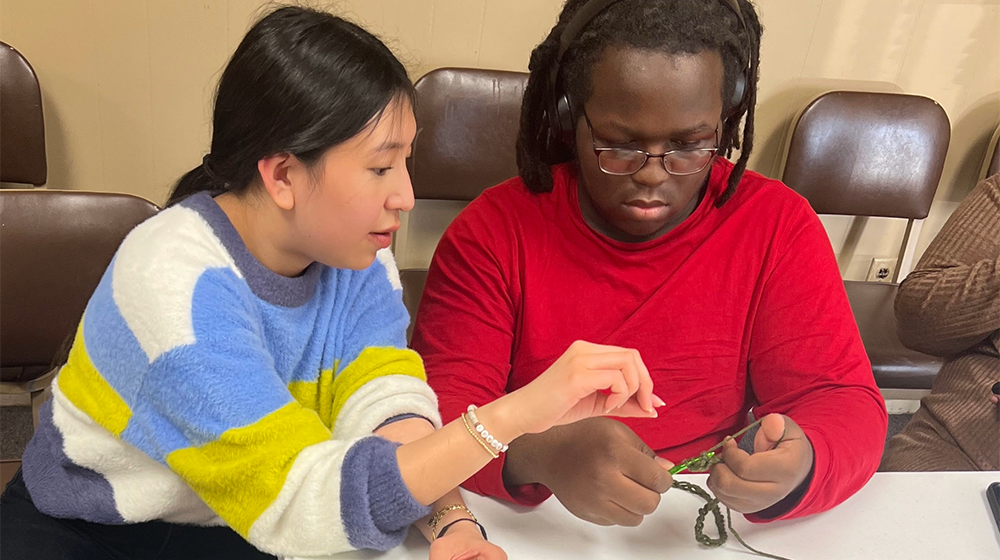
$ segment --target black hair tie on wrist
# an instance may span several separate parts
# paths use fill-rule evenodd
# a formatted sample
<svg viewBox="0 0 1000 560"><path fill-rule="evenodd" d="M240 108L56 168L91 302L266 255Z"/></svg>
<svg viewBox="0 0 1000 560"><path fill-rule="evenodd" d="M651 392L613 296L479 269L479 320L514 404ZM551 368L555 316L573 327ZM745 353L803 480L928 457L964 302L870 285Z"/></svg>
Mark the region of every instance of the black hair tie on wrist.
<svg viewBox="0 0 1000 560"><path fill-rule="evenodd" d="M454 525L461 522L471 522L476 524L479 528L481 532L484 539L488 541L487 533L484 527L479 522L474 519L468 518L460 518L445 525L437 534L435 538L439 538L443 537L448 530L450 528Z"/></svg>

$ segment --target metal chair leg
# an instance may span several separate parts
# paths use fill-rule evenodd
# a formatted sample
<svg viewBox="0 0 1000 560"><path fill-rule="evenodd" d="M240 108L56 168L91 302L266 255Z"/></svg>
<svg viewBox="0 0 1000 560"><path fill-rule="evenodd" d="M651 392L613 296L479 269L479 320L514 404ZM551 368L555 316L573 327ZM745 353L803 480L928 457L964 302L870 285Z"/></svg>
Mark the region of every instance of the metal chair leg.
<svg viewBox="0 0 1000 560"><path fill-rule="evenodd" d="M51 386L49 384L40 390L34 391L31 394L31 402L33 425L34 430L38 428L39 420L39 414L40 406L51 397Z"/></svg>

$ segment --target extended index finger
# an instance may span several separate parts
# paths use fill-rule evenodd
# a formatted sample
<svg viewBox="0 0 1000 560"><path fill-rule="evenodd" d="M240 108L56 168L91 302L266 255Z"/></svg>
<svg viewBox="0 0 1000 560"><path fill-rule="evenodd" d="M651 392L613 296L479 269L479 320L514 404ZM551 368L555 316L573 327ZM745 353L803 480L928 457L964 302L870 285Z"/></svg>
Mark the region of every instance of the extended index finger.
<svg viewBox="0 0 1000 560"><path fill-rule="evenodd" d="M637 400L640 405L646 412L654 412L654 405L652 395L653 387L653 383L648 369L645 365L638 350L632 350L638 371L639 385L636 395Z"/></svg>
<svg viewBox="0 0 1000 560"><path fill-rule="evenodd" d="M649 371L637 350L612 346L590 345L591 350L588 359L588 366L592 369L619 369L622 373L629 385L627 393L611 399L615 407L616 407L633 395L644 412L652 413L654 409L652 393L653 389L653 383Z"/></svg>
<svg viewBox="0 0 1000 560"><path fill-rule="evenodd" d="M634 351L625 349L614 349L607 351L601 351L588 354L578 358L591 373L590 386L593 390L609 390L605 413L620 406L640 389L641 372L635 358ZM616 372L614 383L608 382L608 374L611 370Z"/></svg>
<svg viewBox="0 0 1000 560"><path fill-rule="evenodd" d="M787 449L779 448L773 450L759 452L751 455L739 448L734 440L728 440L721 451L722 461L735 476L745 481L770 483L784 481L795 469L790 465L792 459Z"/></svg>

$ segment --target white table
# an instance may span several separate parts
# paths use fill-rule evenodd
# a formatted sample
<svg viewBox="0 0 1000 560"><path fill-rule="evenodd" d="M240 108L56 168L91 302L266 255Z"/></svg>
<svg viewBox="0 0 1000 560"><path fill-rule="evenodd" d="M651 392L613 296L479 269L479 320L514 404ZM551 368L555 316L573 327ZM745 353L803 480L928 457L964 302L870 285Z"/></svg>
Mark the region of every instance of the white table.
<svg viewBox="0 0 1000 560"><path fill-rule="evenodd" d="M985 491L990 482L1000 481L1000 472L967 472L963 473L878 473L860 492L833 510L803 519L753 525L737 514L733 524L750 545L767 552L799 560L922 560L1000 560L1000 535L989 511ZM491 540L505 549L511 560L672 559L752 560L757 557L744 550L732 536L722 548L706 549L695 542L692 525L703 500L674 488L665 495L656 513L647 517L639 528L599 527L575 518L554 497L533 511L465 492L469 505L489 531ZM403 546L386 553L357 553L335 556L335 560L427 560L427 543L413 530ZM683 475L677 477L704 486L706 475ZM715 525L711 514L706 522L706 532L714 537Z"/></svg>

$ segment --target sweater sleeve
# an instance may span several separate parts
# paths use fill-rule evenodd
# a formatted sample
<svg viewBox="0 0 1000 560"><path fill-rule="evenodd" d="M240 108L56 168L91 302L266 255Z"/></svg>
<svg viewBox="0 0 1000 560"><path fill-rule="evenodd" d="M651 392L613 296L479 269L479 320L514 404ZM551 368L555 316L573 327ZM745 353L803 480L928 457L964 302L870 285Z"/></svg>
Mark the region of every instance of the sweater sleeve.
<svg viewBox="0 0 1000 560"><path fill-rule="evenodd" d="M338 362L332 384L333 401L329 411L334 438L366 437L387 421L413 415L423 417L436 427L442 426L436 396L427 384L424 365L419 355L406 347L405 335L409 316L402 299L402 288L394 258L389 250L382 250L371 267L340 286L346 293L341 294L345 304L335 322L343 327L339 339Z"/></svg>
<svg viewBox="0 0 1000 560"><path fill-rule="evenodd" d="M316 413L295 400L277 373L251 292L223 253L189 248L169 259L132 238L126 241L86 311L70 360L59 376L59 391L77 408L114 435L172 471L225 522L257 548L281 556L319 556L360 548L387 550L401 543L410 525L429 511L411 496L398 470L395 444L375 436L335 438ZM135 469L156 470L156 464L136 464Z"/></svg>
<svg viewBox="0 0 1000 560"><path fill-rule="evenodd" d="M1000 328L1000 175L995 175L980 183L954 212L941 231L930 244L913 272L903 281L897 294L895 305L898 334L905 345L916 350L948 358L973 346Z"/></svg>
<svg viewBox="0 0 1000 560"><path fill-rule="evenodd" d="M473 202L451 224L438 245L430 267L415 326L412 346L424 359L430 384L437 394L444 422L457 419L469 404L483 405L505 395L510 373L518 293L516 245L509 224L497 223L504 214L496 210L487 193ZM462 485L471 491L527 505L537 505L552 494L542 485L531 485L507 490L502 476L505 456L500 455Z"/></svg>
<svg viewBox="0 0 1000 560"><path fill-rule="evenodd" d="M776 234L774 263L766 278L753 322L749 354L749 371L753 392L758 402L754 409L756 418L771 413L786 414L802 427L814 448L814 463L811 483L800 500L778 518L794 518L824 511L842 502L862 487L878 468L887 428L887 414L856 326L828 237L816 214L802 201L790 210L784 231ZM748 515L750 521L765 521L760 516Z"/></svg>

